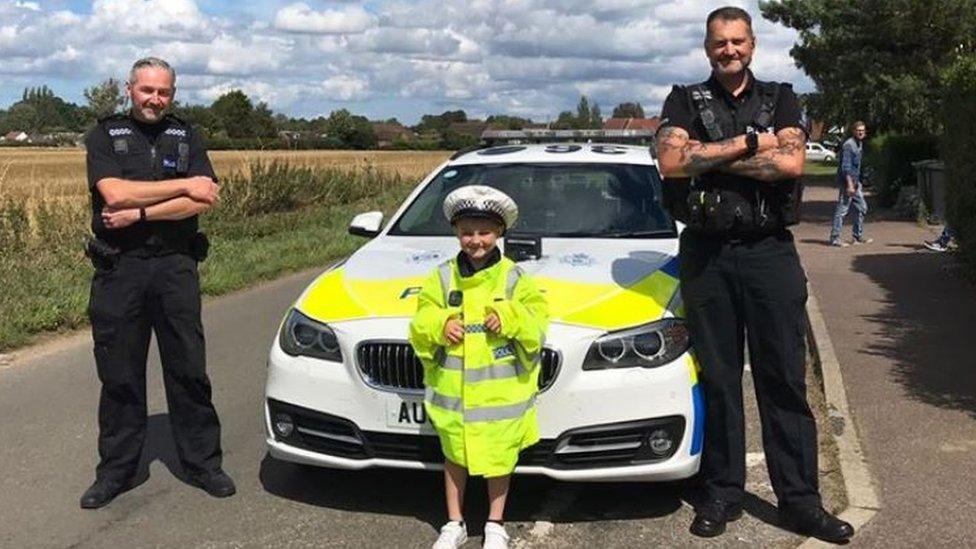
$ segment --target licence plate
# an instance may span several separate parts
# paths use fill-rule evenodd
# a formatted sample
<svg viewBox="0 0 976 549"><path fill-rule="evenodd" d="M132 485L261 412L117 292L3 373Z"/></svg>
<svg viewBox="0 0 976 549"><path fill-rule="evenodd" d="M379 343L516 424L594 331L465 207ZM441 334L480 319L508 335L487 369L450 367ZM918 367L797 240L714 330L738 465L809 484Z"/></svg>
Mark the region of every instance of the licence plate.
<svg viewBox="0 0 976 549"><path fill-rule="evenodd" d="M391 427L415 430L419 429L423 432L433 433L433 427L426 415L423 403L422 397L402 396L397 396L387 400L386 407L387 425Z"/></svg>

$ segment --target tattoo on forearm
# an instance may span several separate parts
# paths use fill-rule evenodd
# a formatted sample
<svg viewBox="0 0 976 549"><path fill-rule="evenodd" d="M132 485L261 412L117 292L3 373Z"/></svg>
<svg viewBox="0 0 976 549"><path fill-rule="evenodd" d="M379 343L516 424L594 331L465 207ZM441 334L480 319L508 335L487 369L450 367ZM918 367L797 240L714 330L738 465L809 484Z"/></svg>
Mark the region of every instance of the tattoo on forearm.
<svg viewBox="0 0 976 549"><path fill-rule="evenodd" d="M708 144L689 140L686 134L673 127L666 127L658 134L658 151L660 155L675 151L679 152L679 161L688 175L695 175L715 169L729 161L728 151L735 146L733 139L729 139Z"/></svg>
<svg viewBox="0 0 976 549"><path fill-rule="evenodd" d="M795 155L803 150L805 146L805 135L801 130L792 128L781 132L781 143L779 147L763 152L751 157L732 162L725 167L725 171L762 180L774 180L782 177L782 163L792 160Z"/></svg>

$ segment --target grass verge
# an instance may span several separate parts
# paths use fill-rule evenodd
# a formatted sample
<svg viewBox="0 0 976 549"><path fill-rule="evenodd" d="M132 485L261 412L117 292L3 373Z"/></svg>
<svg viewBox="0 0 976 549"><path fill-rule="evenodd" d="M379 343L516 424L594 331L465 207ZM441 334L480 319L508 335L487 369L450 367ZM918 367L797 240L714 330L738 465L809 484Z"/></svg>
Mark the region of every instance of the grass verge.
<svg viewBox="0 0 976 549"><path fill-rule="evenodd" d="M274 163L251 165L249 174L237 173L222 182L220 206L212 212L201 217L201 227L211 237L210 257L201 265L201 286L206 295L219 295L291 272L323 264L354 251L364 240L348 235L345 228L354 214L377 209L389 215L416 184L396 174L369 169L314 168ZM52 198L29 203L0 195L0 279L4 285L0 294L0 352L28 344L40 333L74 329L86 324L90 281L93 268L81 251L90 218L89 205L83 201Z"/></svg>

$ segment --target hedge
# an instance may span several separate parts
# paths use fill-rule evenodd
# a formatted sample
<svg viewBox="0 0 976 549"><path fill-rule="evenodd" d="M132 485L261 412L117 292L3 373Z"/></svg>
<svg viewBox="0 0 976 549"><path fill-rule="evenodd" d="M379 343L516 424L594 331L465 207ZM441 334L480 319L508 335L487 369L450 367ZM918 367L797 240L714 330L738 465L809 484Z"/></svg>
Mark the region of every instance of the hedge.
<svg viewBox="0 0 976 549"><path fill-rule="evenodd" d="M976 280L976 134L973 130L973 123L976 118L976 53L961 57L952 65L943 71L942 80L944 134L940 147L944 163L947 186L947 217L960 249L960 255L968 267L969 274Z"/></svg>
<svg viewBox="0 0 976 549"><path fill-rule="evenodd" d="M934 136L922 135L882 134L868 140L865 144L865 165L871 168L871 181L875 186L877 196L883 206L892 206L898 198L899 190L903 186L916 184L916 177L912 162L938 158L938 138Z"/></svg>

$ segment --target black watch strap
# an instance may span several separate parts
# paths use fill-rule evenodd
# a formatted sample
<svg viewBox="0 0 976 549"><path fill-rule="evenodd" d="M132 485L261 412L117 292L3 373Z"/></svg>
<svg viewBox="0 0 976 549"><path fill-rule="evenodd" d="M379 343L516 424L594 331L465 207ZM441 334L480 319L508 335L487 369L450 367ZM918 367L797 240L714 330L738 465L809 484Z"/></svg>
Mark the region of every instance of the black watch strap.
<svg viewBox="0 0 976 549"><path fill-rule="evenodd" d="M745 134L745 138L748 152L750 154L755 154L758 149L758 133L751 131Z"/></svg>
<svg viewBox="0 0 976 549"><path fill-rule="evenodd" d="M140 217L139 219L141 222L145 222L147 218L146 217L146 209L143 207L139 209L139 213Z"/></svg>

